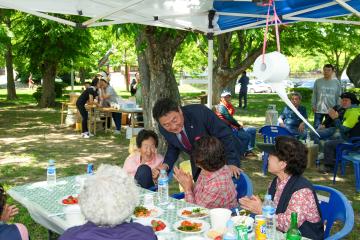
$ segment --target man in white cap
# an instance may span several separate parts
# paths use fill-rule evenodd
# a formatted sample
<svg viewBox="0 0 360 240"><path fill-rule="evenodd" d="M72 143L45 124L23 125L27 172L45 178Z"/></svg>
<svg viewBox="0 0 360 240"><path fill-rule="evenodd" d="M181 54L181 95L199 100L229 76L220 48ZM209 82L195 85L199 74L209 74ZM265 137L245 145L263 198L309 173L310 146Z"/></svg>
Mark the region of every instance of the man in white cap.
<svg viewBox="0 0 360 240"><path fill-rule="evenodd" d="M253 149L255 145L256 135L256 128L252 127L246 127L241 123L234 119L235 109L231 102L231 92L226 90L222 92L220 102L217 107L216 112L217 116L227 124L232 130L234 134L239 138L242 143L243 149L241 149L241 153L245 155L245 156L251 154Z"/></svg>

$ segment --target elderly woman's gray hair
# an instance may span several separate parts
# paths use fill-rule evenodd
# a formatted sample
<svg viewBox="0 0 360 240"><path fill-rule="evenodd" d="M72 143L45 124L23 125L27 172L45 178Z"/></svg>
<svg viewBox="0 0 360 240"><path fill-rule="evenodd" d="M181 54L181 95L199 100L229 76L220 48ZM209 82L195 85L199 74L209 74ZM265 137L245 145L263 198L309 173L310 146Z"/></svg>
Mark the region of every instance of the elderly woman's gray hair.
<svg viewBox="0 0 360 240"><path fill-rule="evenodd" d="M302 95L298 92L291 92L290 95L290 97L297 96L301 101L302 99Z"/></svg>
<svg viewBox="0 0 360 240"><path fill-rule="evenodd" d="M87 220L101 226L114 226L122 223L133 213L135 206L137 206L139 202L139 191L133 178L128 176L128 174L121 168L117 166L107 165L103 164L98 169L95 175L89 176L85 182L84 187L79 196L79 202L82 212Z"/></svg>

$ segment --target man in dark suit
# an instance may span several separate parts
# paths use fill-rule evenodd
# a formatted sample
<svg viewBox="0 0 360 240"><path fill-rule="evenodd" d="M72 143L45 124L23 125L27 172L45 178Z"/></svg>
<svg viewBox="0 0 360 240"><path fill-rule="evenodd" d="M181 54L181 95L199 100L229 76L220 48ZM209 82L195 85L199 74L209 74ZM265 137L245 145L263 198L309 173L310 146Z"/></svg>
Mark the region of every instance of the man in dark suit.
<svg viewBox="0 0 360 240"><path fill-rule="evenodd" d="M198 104L194 104L181 107L174 100L167 98L157 100L153 108L153 117L159 124L159 131L165 138L168 145L163 164L159 166L159 169L171 170L178 158L180 152L182 151L190 155L190 159L192 168L192 174L195 181L199 174L201 169L195 165L195 160L191 158L192 146L195 141L203 136L207 135L217 137L224 145L226 154L227 164L235 177L238 177L240 173L240 153L237 147L236 147L238 143L230 128L217 117L215 113L203 105Z"/></svg>

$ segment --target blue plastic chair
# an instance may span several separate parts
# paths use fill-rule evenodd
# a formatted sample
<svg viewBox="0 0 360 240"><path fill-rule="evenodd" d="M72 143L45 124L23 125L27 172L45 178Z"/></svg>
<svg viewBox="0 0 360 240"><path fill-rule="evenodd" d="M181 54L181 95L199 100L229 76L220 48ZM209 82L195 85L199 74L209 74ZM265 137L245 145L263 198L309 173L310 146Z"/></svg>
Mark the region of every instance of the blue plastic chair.
<svg viewBox="0 0 360 240"><path fill-rule="evenodd" d="M237 193L237 199L240 199L241 197L248 196L252 196L253 194L253 185L251 180L246 173L242 172L241 173L239 178L234 178L233 176L233 181L235 185Z"/></svg>
<svg viewBox="0 0 360 240"><path fill-rule="evenodd" d="M354 224L354 213L353 209L345 195L339 191L333 188L325 186L319 185L314 185L314 189L318 192L319 191L326 192L330 194L329 198L323 197L319 197L322 195L317 192L323 222L326 222L326 227L324 236L326 240L336 240L341 239L348 235L352 231ZM332 227L335 221L340 221L344 223L343 228L338 232L331 236L329 236Z"/></svg>
<svg viewBox="0 0 360 240"><path fill-rule="evenodd" d="M356 183L356 191L360 192L360 154L358 153L360 148L360 137L354 137L356 138L352 138L346 143L338 144L336 148L336 160L335 164L334 171L333 183L335 184L339 164L341 164L341 175L345 175L345 169L347 161L348 162L352 162L354 166L355 177Z"/></svg>
<svg viewBox="0 0 360 240"><path fill-rule="evenodd" d="M237 193L237 199L238 199L245 196L249 196L253 195L253 185L251 180L248 176L248 175L243 172L242 171L239 178L232 178L233 181L235 185ZM176 199L183 199L185 196L183 192L179 192L181 193L175 193L170 196Z"/></svg>
<svg viewBox="0 0 360 240"><path fill-rule="evenodd" d="M278 136L293 136L287 129L279 126L272 126L268 125L259 129L259 133L263 136L264 142L265 143L275 143L275 138ZM268 162L268 153L263 153L262 157L263 163L263 174L265 175L267 174Z"/></svg>

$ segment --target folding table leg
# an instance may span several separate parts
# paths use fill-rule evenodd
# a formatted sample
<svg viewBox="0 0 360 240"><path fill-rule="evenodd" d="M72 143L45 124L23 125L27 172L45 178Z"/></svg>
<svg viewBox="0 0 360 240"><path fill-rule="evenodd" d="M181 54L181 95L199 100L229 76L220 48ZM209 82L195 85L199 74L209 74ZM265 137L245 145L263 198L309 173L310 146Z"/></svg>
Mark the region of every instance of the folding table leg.
<svg viewBox="0 0 360 240"><path fill-rule="evenodd" d="M59 238L59 235L50 230L48 230L48 240L55 240Z"/></svg>

